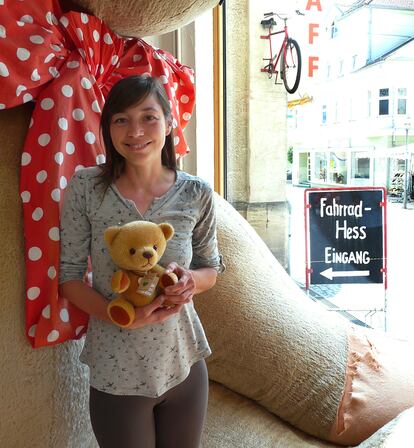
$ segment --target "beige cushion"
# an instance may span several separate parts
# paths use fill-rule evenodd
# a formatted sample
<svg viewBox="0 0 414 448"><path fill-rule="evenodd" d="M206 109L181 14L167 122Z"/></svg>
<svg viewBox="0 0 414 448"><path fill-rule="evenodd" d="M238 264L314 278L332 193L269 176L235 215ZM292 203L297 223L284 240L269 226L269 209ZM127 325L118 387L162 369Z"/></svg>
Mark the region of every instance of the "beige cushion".
<svg viewBox="0 0 414 448"><path fill-rule="evenodd" d="M245 398L212 381L210 387L208 414L203 437L203 448L325 448L339 446L316 439L301 432L281 420L251 400Z"/></svg>
<svg viewBox="0 0 414 448"><path fill-rule="evenodd" d="M189 23L202 13L211 9L218 4L218 0L176 0L172 1L138 0L61 0L64 9L73 9L74 5L79 5L83 11L88 12L104 20L111 29L121 35L133 37L142 37L162 34L179 28Z"/></svg>

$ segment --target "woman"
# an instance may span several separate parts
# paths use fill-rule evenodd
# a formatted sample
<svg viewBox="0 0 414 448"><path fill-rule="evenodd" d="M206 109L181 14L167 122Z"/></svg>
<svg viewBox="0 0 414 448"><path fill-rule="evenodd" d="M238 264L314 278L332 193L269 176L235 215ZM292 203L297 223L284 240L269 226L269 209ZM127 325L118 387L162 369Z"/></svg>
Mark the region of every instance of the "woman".
<svg viewBox="0 0 414 448"><path fill-rule="evenodd" d="M213 191L203 180L177 170L173 141L172 118L168 100L160 83L153 78L134 76L119 81L110 91L102 113L101 125L107 160L103 166L84 169L75 173L66 191L61 218L61 243L60 294L91 316L81 360L90 368L90 413L92 426L100 447L107 448L152 447L163 448L194 448L199 447L207 403L208 379L204 358L211 354L203 329L193 306L192 297L213 287L221 267L216 241ZM175 235L169 242L160 263L179 276L178 283L169 287L149 305L136 309L136 319L127 329L120 328L110 322L106 311L108 300L115 297L110 288L110 279L116 267L111 260L104 243L103 234L106 227L128 223L135 220L148 220L156 223L169 222L175 229ZM92 265L93 287L88 286L83 280L90 255ZM177 305L171 308L161 307L166 298Z"/></svg>

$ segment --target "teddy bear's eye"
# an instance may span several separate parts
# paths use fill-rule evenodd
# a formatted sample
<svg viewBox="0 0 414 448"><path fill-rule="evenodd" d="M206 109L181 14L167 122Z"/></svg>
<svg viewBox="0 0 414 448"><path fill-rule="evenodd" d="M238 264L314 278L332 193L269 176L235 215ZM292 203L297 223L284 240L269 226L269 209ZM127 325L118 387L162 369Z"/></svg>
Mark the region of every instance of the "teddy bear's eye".
<svg viewBox="0 0 414 448"><path fill-rule="evenodd" d="M154 245L153 248L156 252L158 248L158 246L156 245Z"/></svg>
<svg viewBox="0 0 414 448"><path fill-rule="evenodd" d="M136 251L134 248L131 248L129 251L130 254L133 255L137 252Z"/></svg>

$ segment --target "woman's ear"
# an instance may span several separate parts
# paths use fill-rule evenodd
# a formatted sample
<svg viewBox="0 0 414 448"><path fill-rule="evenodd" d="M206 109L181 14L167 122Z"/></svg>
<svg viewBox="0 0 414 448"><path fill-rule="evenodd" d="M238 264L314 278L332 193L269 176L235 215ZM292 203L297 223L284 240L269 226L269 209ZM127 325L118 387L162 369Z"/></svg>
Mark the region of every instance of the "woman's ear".
<svg viewBox="0 0 414 448"><path fill-rule="evenodd" d="M170 117L168 120L167 118L166 124L166 128L165 135L167 136L171 133L172 127L172 120Z"/></svg>

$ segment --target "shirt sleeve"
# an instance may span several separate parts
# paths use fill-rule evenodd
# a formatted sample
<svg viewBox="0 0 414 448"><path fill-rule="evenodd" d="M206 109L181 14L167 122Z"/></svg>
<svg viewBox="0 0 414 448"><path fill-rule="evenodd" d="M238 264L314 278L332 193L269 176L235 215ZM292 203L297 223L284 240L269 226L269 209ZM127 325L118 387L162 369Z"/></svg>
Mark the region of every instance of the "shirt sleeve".
<svg viewBox="0 0 414 448"><path fill-rule="evenodd" d="M87 270L88 264L88 257L90 252L91 228L86 208L86 202L85 187L86 179L75 173L68 185L64 198L61 212L60 225L60 258L59 281L60 284L70 280L82 280Z"/></svg>
<svg viewBox="0 0 414 448"><path fill-rule="evenodd" d="M192 245L193 251L193 256L191 264L191 268L211 267L215 269L220 273L224 271L225 267L222 261L222 257L218 251L216 225L216 211L214 199L214 193L209 186L204 188L201 200L201 210L200 217L193 231Z"/></svg>

